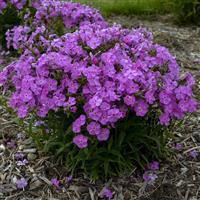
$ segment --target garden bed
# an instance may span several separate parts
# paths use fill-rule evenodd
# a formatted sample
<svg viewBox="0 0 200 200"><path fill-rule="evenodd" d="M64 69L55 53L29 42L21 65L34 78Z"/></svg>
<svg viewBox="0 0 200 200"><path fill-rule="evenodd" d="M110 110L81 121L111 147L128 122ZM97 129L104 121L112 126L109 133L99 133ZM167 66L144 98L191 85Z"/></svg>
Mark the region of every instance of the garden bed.
<svg viewBox="0 0 200 200"><path fill-rule="evenodd" d="M26 200L33 199L63 200L65 199L74 200L78 199L83 200L92 200L101 199L101 194L103 187L108 186L114 193L114 199L119 200L149 199L156 200L196 200L200 199L200 156L194 159L188 154L192 149L200 150L200 112L186 118L183 124L174 131L174 139L169 141L168 145L175 153L170 155L167 159L162 161L160 170L158 172L158 178L153 185L145 183L142 178L142 173L137 171L137 169L133 169L132 173L124 177L114 178L106 181L98 181L94 183L85 178L80 173L80 177L75 177L72 181L67 184L60 190L53 187L50 180L55 177L60 178L64 178L71 175L67 171L58 164L54 162L53 156L46 156L37 151L33 141L25 136L23 130L14 123L12 116L9 116L3 108L0 109L0 189L0 199L13 200L22 199ZM110 23L116 22L128 27L133 27L144 26L151 30L154 34L156 42L168 47L172 53L176 56L181 68L182 72L191 71L198 79L200 75L199 71L200 67L198 60L200 57L200 28L195 26L187 27L178 27L168 22L167 18L159 18L147 20L134 17L114 17L109 18ZM28 187L24 190L18 190L14 183L16 178L21 175L28 177ZM18 150L22 151L26 156L28 163L20 167L14 156ZM7 62L6 58L13 59L6 55L1 55L2 62ZM173 147L176 144L182 144L182 148L178 149ZM195 91L200 95L198 86Z"/></svg>

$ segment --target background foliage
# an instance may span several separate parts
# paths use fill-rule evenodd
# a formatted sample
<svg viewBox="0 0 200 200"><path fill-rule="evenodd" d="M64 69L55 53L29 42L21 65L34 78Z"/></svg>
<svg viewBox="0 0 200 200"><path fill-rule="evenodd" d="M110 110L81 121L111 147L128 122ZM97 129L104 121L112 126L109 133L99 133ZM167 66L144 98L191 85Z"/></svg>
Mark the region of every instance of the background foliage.
<svg viewBox="0 0 200 200"><path fill-rule="evenodd" d="M175 20L178 23L182 23L180 24L187 23L195 23L199 24L200 22L200 0L175 0L177 1L173 1L173 9Z"/></svg>
<svg viewBox="0 0 200 200"><path fill-rule="evenodd" d="M110 1L102 0L74 0L79 2L88 4L98 8L106 15L108 16L114 14L121 14L130 15L137 14L141 15L160 14L164 14L169 13L173 14L173 20L177 23L179 24L198 23L200 22L200 0L108 0Z"/></svg>

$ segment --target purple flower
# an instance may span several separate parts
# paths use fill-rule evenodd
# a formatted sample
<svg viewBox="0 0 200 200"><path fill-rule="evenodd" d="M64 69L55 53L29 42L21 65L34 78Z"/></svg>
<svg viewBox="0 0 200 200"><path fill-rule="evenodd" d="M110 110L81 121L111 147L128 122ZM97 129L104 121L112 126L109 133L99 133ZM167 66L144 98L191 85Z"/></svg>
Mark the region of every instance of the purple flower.
<svg viewBox="0 0 200 200"><path fill-rule="evenodd" d="M6 8L7 5L5 0L0 0L0 14L4 8Z"/></svg>
<svg viewBox="0 0 200 200"><path fill-rule="evenodd" d="M72 175L66 177L66 181L67 183L71 183L73 179Z"/></svg>
<svg viewBox="0 0 200 200"><path fill-rule="evenodd" d="M72 125L72 129L74 133L80 133L81 129L81 125L82 126L85 124L86 120L86 116L85 115L81 115L79 118L74 121Z"/></svg>
<svg viewBox="0 0 200 200"><path fill-rule="evenodd" d="M200 58L198 58L194 60L196 62L200 64Z"/></svg>
<svg viewBox="0 0 200 200"><path fill-rule="evenodd" d="M20 106L18 110L18 116L21 118L25 118L27 116L28 112L28 107L26 106Z"/></svg>
<svg viewBox="0 0 200 200"><path fill-rule="evenodd" d="M18 166L24 166L28 164L28 160L26 159L22 159L24 160L18 160L17 163Z"/></svg>
<svg viewBox="0 0 200 200"><path fill-rule="evenodd" d="M159 118L160 122L160 124L167 126L169 125L170 119L170 115L168 113L165 113L161 114Z"/></svg>
<svg viewBox="0 0 200 200"><path fill-rule="evenodd" d="M51 181L52 185L56 187L57 188L61 187L60 186L60 181L56 178L52 178Z"/></svg>
<svg viewBox="0 0 200 200"><path fill-rule="evenodd" d="M44 125L44 121L38 120L40 121L36 121L34 125L37 126L39 126Z"/></svg>
<svg viewBox="0 0 200 200"><path fill-rule="evenodd" d="M97 139L100 141L107 141L109 137L110 133L110 130L106 128L102 128L100 132L101 133L97 135Z"/></svg>
<svg viewBox="0 0 200 200"><path fill-rule="evenodd" d="M16 142L15 141L11 139L10 141L6 142L6 144L8 148L12 149L16 148Z"/></svg>
<svg viewBox="0 0 200 200"><path fill-rule="evenodd" d="M144 181L150 184L154 183L155 181L158 177L157 175L149 171L146 171L143 175L143 177Z"/></svg>
<svg viewBox="0 0 200 200"><path fill-rule="evenodd" d="M137 102L134 108L135 111L137 116L139 116L143 117L147 114L148 110L148 106L149 107L147 103L145 101L141 100L137 101Z"/></svg>
<svg viewBox="0 0 200 200"><path fill-rule="evenodd" d="M193 158L197 158L199 154L196 150L193 150L189 152L189 155Z"/></svg>
<svg viewBox="0 0 200 200"><path fill-rule="evenodd" d="M20 160L24 158L24 154L20 152L17 152L15 155L15 159L18 160Z"/></svg>
<svg viewBox="0 0 200 200"><path fill-rule="evenodd" d="M169 95L163 91L162 91L159 96L160 100L161 103L165 105L169 104L171 101L171 99Z"/></svg>
<svg viewBox="0 0 200 200"><path fill-rule="evenodd" d="M86 148L88 145L88 138L85 136L81 134L78 135L73 138L73 143L77 145L80 149Z"/></svg>
<svg viewBox="0 0 200 200"><path fill-rule="evenodd" d="M19 179L16 181L16 185L18 189L25 189L27 187L28 183L26 179L24 178L20 178L22 179Z"/></svg>
<svg viewBox="0 0 200 200"><path fill-rule="evenodd" d="M159 162L155 161L154 161L150 163L149 162L148 168L153 171L159 170L159 164L160 166Z"/></svg>
<svg viewBox="0 0 200 200"><path fill-rule="evenodd" d="M106 188L103 189L103 197L104 195L107 199L111 200L113 197L113 193L110 189L106 187Z"/></svg>
<svg viewBox="0 0 200 200"><path fill-rule="evenodd" d="M180 143L176 143L174 147L176 150L181 151L183 149L183 145Z"/></svg>
<svg viewBox="0 0 200 200"><path fill-rule="evenodd" d="M90 122L87 126L87 131L88 131L90 135L99 135L101 131L101 127L99 123L94 122Z"/></svg>
<svg viewBox="0 0 200 200"><path fill-rule="evenodd" d="M135 97L134 96L130 96L128 95L124 97L124 103L129 106L134 106L135 102Z"/></svg>

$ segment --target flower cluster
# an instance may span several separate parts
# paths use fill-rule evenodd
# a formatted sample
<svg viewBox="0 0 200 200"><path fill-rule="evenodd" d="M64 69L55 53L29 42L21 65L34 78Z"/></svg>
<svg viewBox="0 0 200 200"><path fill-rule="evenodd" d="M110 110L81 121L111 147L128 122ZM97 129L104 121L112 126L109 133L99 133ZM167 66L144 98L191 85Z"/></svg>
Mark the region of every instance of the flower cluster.
<svg viewBox="0 0 200 200"><path fill-rule="evenodd" d="M9 105L16 110L20 118L26 117L29 113L33 112L38 116L42 118L46 117L50 111L56 112L61 109L66 113L71 114L76 117L72 125L72 130L76 135L72 141L80 148L84 148L88 146L88 137L95 137L100 141L105 141L109 139L110 131L118 122L126 117L130 112L134 112L137 117L146 117L152 109L160 114L160 123L167 126L173 118L180 119L184 117L186 113L196 111L198 104L193 97L192 88L195 83L193 77L188 73L182 78L179 73L179 67L175 58L169 52L167 48L154 43L152 34L143 28L129 30L125 29L118 25L108 26L96 10L74 3L62 3L59 1L49 1L45 0L40 6L36 7L37 11L35 16L34 31L27 27L17 27L7 34L9 44L12 44L15 49L21 48L21 45L26 45L22 54L19 59L6 67L0 74L0 83L6 89L11 86L15 88L10 98ZM45 19L59 17L61 16L66 27L70 28L79 26L75 32L69 32L59 37L45 24ZM36 22L38 19L40 23Z"/></svg>
<svg viewBox="0 0 200 200"><path fill-rule="evenodd" d="M16 9L20 10L23 9L27 2L27 0L7 0L9 1L4 0L0 0L0 13L2 13L2 12L9 4L13 5Z"/></svg>
<svg viewBox="0 0 200 200"><path fill-rule="evenodd" d="M70 31L74 31L78 27L85 24L90 24L95 23L102 27L107 27L108 25L98 11L87 6L78 3L66 2L61 2L58 0L36 0L32 2L32 8L36 10L32 17L29 11L24 16L24 26L17 26L7 32L6 35L8 43L7 44L8 48L12 47L15 49L19 49L26 50L32 48L34 53L37 54L38 52L38 48L42 49L47 48L47 44L51 41L51 39L56 37L55 31L53 28L56 24L56 23L60 22L66 30ZM26 0L19 1L14 0L10 0L10 3L15 4L18 9L26 5ZM35 42L37 42L37 47L34 46ZM6 4L2 4L6 8Z"/></svg>
<svg viewBox="0 0 200 200"><path fill-rule="evenodd" d="M1 13L3 12L1 11L7 7L7 4L5 0L0 0L0 13Z"/></svg>
<svg viewBox="0 0 200 200"><path fill-rule="evenodd" d="M18 10L20 10L26 5L27 1L28 0L10 0L10 3L14 5Z"/></svg>

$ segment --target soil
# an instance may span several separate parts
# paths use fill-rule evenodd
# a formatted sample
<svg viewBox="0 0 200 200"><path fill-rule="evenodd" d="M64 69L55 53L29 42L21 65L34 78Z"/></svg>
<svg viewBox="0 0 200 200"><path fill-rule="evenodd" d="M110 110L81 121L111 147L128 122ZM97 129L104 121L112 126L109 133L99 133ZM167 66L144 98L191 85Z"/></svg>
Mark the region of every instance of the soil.
<svg viewBox="0 0 200 200"><path fill-rule="evenodd" d="M195 149L200 152L200 112L187 117L181 126L177 126L176 130L174 130L174 138L168 142L168 146L173 149L173 144L178 143L183 145L182 150L172 150L175 152L161 162L161 167L158 173L158 178L154 184L146 184L143 180L135 171L130 175L125 177L111 179L107 181L90 182L87 178L81 176L73 179L71 183L67 184L61 189L56 189L52 186L50 181L52 177L64 177L68 175L66 170L54 162L54 157L45 155L37 151L33 141L27 137L21 128L17 126L12 116L4 110L0 104L0 199L4 200L91 200L105 199L101 196L103 187L108 186L114 193L113 200L200 200L200 155L196 159L192 159L188 152ZM153 32L156 42L169 48L172 54L175 55L180 65L182 73L188 71L194 74L198 81L200 79L200 62L197 61L200 59L200 27L195 26L179 27L172 23L169 16L161 16L141 18L134 16L130 17L122 16L114 16L109 18L110 23L117 22L128 28L143 26ZM21 166L18 165L13 155L18 151L24 152L28 160L28 164ZM28 178L28 187L23 190L16 189L15 179L22 177ZM1 51L0 60L4 66L8 61L13 59L9 53ZM197 82L195 93L200 96L200 82Z"/></svg>

